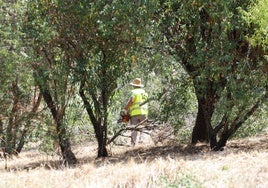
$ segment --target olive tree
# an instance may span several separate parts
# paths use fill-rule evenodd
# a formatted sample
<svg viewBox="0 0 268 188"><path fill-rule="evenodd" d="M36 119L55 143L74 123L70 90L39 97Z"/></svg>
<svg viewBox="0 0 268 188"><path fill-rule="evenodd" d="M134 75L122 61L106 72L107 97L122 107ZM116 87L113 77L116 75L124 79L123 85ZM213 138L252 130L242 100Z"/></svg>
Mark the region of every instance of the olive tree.
<svg viewBox="0 0 268 188"><path fill-rule="evenodd" d="M19 154L27 141L27 137L34 128L34 120L37 116L38 109L40 104L41 98L38 88L33 86L33 79L30 67L26 66L25 61L25 47L22 41L24 35L21 30L23 20L23 16L25 11L24 1L0 1L0 20L1 26L0 37L1 37L0 46L0 91L0 146L3 150L4 156L16 154L15 155Z"/></svg>
<svg viewBox="0 0 268 188"><path fill-rule="evenodd" d="M79 84L79 94L84 104L85 108L92 123L98 143L98 157L104 157L108 155L106 147L108 121L109 113L110 101L117 87L118 78L123 78L126 72L129 72L133 66L137 61L136 49L143 39L145 32L148 13L147 2L119 1L80 1L79 3L68 0L66 1L55 1L51 2L39 1L31 1L32 7L29 12L29 23L35 23L29 25L28 31L32 36L34 43L34 49L37 56L42 57L40 63L34 65L34 70L37 70L37 79L44 97L44 99L49 90L51 100L56 92L52 92L52 88L58 90L61 85L67 88ZM64 115L64 108L56 107L64 102L56 101L56 97L53 102L48 103L48 106L58 109L61 115L53 115L54 119ZM58 93L58 99L68 99L65 97L66 92L62 90L63 92ZM61 77L56 70L63 70L66 68L65 74ZM69 77L73 83L64 84ZM48 82L58 83L52 87Z"/></svg>
<svg viewBox="0 0 268 188"><path fill-rule="evenodd" d="M32 70L36 85L38 86L45 102L51 114L55 124L55 134L65 164L75 164L77 160L73 152L72 153L70 138L68 134L68 125L66 125L64 120L66 108L74 94L75 86L71 84L72 79L69 69L70 64L73 62L66 53L62 50L60 45L65 45L58 37L59 35L57 28L53 23L56 11L57 11L55 2L39 1L28 1L27 12L24 27L24 31L26 34L25 43L27 43L29 59L28 60Z"/></svg>
<svg viewBox="0 0 268 188"><path fill-rule="evenodd" d="M255 111L264 101L267 96L267 78L264 66L267 62L265 58L266 51L260 45L252 46L247 39L247 34L251 33L254 27L247 24L243 19L239 10L246 10L250 4L250 1L198 1L194 0L188 1L183 0L179 1L160 1L160 9L157 16L160 21L160 27L168 45L169 54L173 55L177 62L181 64L187 72L193 81L196 96L198 104L198 109L196 121L192 134L192 143L194 144L200 141L209 141L212 149L218 150L225 146L227 141Z"/></svg>
<svg viewBox="0 0 268 188"><path fill-rule="evenodd" d="M142 26L146 25L148 12L146 6L130 1L96 1L91 3L87 10L89 16L83 22L84 27L79 27L91 32L86 38L76 35L78 40L78 45L75 46L76 50L80 52L80 56L77 60L78 75L80 75L80 92L79 92L94 128L98 144L98 157L104 157L108 155L106 147L107 139L107 133L109 110L112 104L110 102L117 88L118 79L123 78L137 62L137 57L135 54L136 49L141 43L142 39L144 36L144 28ZM90 48L82 48L91 44Z"/></svg>

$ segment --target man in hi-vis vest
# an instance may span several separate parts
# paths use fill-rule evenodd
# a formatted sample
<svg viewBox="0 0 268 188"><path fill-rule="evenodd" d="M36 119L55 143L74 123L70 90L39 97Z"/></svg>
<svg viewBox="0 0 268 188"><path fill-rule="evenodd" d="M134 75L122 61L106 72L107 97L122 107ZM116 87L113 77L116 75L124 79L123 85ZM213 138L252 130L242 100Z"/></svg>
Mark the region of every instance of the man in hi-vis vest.
<svg viewBox="0 0 268 188"><path fill-rule="evenodd" d="M148 100L148 95L143 88L144 87L141 82L141 80L140 78L136 78L129 84L133 86L133 90L131 91L131 95L129 100L125 108L129 113L130 115L130 122L132 126L135 126L136 125L147 118L148 112L148 103L143 103ZM131 134L131 145L135 147L138 132L134 130ZM141 144L142 140L142 133L140 133L139 143L140 142Z"/></svg>

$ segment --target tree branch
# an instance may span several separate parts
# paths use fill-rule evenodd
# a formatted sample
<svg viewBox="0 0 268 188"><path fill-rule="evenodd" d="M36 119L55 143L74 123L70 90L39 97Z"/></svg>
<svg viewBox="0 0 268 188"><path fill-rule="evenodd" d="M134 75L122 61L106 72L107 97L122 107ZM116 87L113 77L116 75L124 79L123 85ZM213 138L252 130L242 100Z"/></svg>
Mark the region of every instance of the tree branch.
<svg viewBox="0 0 268 188"><path fill-rule="evenodd" d="M80 90L79 88L79 93L83 101L85 107L88 113L92 123L93 123L94 127L97 123L97 120L95 116L94 115L92 108L85 95L83 87L84 87L84 81L81 81Z"/></svg>
<svg viewBox="0 0 268 188"><path fill-rule="evenodd" d="M107 145L114 141L118 136L120 136L123 131L131 130L142 131L142 129L143 129L148 126L144 126L143 128L139 127L140 126L144 123L148 121L147 117L146 119L137 124L138 125L132 126L127 126L122 128L118 131L116 132L112 138L107 141Z"/></svg>
<svg viewBox="0 0 268 188"><path fill-rule="evenodd" d="M227 118L226 114L225 114L222 119L220 123L214 128L215 133L218 133L222 127L223 128L226 124L227 120Z"/></svg>
<svg viewBox="0 0 268 188"><path fill-rule="evenodd" d="M229 132L230 135L234 133L249 117L257 110L261 103L261 99L259 99L249 110L244 116L241 117L243 118L239 118L240 116L238 115L232 124L231 124Z"/></svg>

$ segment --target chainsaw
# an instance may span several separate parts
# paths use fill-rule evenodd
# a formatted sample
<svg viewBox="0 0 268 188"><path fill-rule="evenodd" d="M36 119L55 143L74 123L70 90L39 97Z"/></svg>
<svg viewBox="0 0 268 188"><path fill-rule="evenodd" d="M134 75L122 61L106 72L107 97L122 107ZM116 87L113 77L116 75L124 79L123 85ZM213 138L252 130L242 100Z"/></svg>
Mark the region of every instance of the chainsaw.
<svg viewBox="0 0 268 188"><path fill-rule="evenodd" d="M128 111L124 110L121 110L120 113L120 117L117 122L120 123L128 123L130 119L130 115Z"/></svg>

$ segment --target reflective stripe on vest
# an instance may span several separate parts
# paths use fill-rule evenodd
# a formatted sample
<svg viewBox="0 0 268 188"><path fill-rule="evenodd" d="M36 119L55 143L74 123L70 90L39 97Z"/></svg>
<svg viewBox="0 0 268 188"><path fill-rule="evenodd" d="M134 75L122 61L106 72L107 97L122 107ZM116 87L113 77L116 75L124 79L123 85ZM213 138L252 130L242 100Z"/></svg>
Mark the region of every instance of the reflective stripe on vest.
<svg viewBox="0 0 268 188"><path fill-rule="evenodd" d="M137 89L132 90L132 97L134 98L134 102L130 108L130 116L143 115L147 115L148 113L148 105L147 103L142 105L140 105L148 99L148 95L145 91L144 89L139 88Z"/></svg>

